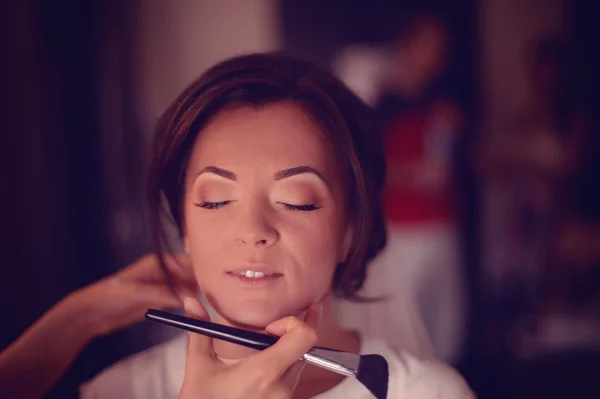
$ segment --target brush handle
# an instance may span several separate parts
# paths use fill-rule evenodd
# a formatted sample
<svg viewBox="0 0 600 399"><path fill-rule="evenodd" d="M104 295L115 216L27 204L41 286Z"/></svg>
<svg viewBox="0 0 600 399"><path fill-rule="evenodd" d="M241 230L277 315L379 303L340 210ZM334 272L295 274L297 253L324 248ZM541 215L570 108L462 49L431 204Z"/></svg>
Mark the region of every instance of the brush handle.
<svg viewBox="0 0 600 399"><path fill-rule="evenodd" d="M145 314L146 319L175 327L232 343L242 345L253 349L260 350L266 349L274 344L278 341L278 337L268 335L223 325L202 320L195 319L171 313L153 309L148 309Z"/></svg>

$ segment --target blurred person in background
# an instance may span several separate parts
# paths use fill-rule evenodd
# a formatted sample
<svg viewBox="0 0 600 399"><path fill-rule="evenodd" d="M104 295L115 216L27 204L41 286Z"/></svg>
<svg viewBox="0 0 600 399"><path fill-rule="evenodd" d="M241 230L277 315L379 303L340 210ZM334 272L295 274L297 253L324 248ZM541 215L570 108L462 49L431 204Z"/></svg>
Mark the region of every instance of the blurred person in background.
<svg viewBox="0 0 600 399"><path fill-rule="evenodd" d="M354 49L345 53L337 68L345 80L374 105L385 147L388 173L383 199L389 234L388 245L373 266L373 272L367 282L367 292L383 292L388 297L379 303L359 307L348 305L340 308L340 320L383 337L400 347L406 346L406 340L423 353L431 352L448 362L457 363L460 358L465 325L466 309L463 272L460 259L453 177L455 142L463 127L461 112L449 96L441 89L440 81L446 68L450 50L448 34L441 20L424 11L410 12L385 59L381 50L361 51ZM430 335L431 343L422 339L424 335Z"/></svg>

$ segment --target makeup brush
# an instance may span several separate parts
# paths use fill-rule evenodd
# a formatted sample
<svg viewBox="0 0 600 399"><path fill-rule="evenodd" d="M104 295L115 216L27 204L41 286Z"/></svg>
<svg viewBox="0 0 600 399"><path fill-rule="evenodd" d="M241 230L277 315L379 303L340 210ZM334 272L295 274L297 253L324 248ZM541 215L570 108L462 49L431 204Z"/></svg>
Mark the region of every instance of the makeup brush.
<svg viewBox="0 0 600 399"><path fill-rule="evenodd" d="M314 365L343 375L357 378L377 399L386 399L387 395L389 374L387 362L383 356L376 354L361 355L327 348L313 347L310 351L303 355L303 360ZM279 338L274 336L236 328L206 321L194 319L171 313L153 309L148 309L145 314L146 319L225 341L259 350L265 349L276 343Z"/></svg>

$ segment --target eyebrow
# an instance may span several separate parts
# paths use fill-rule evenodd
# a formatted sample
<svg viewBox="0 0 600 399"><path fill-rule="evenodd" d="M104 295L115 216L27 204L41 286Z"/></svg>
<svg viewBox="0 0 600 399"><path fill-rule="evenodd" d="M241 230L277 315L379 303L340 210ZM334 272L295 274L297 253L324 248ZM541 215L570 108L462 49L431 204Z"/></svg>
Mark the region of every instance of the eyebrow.
<svg viewBox="0 0 600 399"><path fill-rule="evenodd" d="M320 172L314 168L309 166L300 166L286 169L276 172L275 176L275 180L280 180L307 173L314 174L324 182L326 183L326 180ZM200 171L197 175L198 176L204 173L211 173L230 180L235 181L237 180L237 175L230 171L214 166L207 166Z"/></svg>
<svg viewBox="0 0 600 399"><path fill-rule="evenodd" d="M322 174L316 169L309 166L299 166L296 167L279 171L275 174L275 180L280 180L294 176L307 173L313 174L320 178L325 184L326 181Z"/></svg>
<svg viewBox="0 0 600 399"><path fill-rule="evenodd" d="M236 174L230 171L214 166L208 166L204 168L196 175L198 176L205 173L211 173L230 180L234 181L238 180Z"/></svg>

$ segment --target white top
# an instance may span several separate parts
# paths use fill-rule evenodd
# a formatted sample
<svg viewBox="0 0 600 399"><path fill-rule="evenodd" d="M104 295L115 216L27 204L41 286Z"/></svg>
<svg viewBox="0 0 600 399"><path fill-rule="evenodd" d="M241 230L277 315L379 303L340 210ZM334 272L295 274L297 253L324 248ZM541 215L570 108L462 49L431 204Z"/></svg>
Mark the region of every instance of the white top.
<svg viewBox="0 0 600 399"><path fill-rule="evenodd" d="M80 387L80 399L164 399L177 398L183 382L187 347L187 333L176 338L125 359L106 369L93 379ZM471 399L475 397L462 377L450 367L437 361L422 361L405 351L398 354L382 341L374 339L363 339L361 350L361 354L379 353L385 357L389 365L389 377L388 398L399 399ZM314 397L314 399L365 399L373 397L365 387L354 378L347 378L330 390Z"/></svg>

